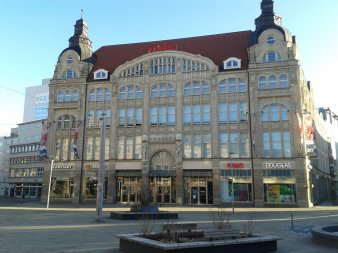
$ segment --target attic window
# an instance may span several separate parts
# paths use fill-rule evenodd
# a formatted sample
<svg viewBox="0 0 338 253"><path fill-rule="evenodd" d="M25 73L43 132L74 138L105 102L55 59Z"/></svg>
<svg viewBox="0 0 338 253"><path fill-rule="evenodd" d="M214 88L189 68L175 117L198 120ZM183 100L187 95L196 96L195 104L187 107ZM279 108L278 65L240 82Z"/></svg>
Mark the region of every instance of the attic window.
<svg viewBox="0 0 338 253"><path fill-rule="evenodd" d="M68 56L67 59L67 64L72 64L74 60L72 56Z"/></svg>
<svg viewBox="0 0 338 253"><path fill-rule="evenodd" d="M105 79L107 79L108 75L108 71L107 71L103 69L100 69L94 72L94 80Z"/></svg>
<svg viewBox="0 0 338 253"><path fill-rule="evenodd" d="M241 59L235 58L236 57L231 57L224 61L224 69L237 69L241 68Z"/></svg>

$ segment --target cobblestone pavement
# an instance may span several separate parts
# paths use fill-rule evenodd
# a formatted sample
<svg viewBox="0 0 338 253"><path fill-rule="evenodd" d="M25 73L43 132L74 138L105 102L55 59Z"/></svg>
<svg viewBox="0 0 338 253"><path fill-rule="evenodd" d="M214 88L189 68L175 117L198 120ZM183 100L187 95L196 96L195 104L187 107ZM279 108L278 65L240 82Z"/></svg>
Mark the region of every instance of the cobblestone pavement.
<svg viewBox="0 0 338 253"><path fill-rule="evenodd" d="M127 210L118 206L110 205L103 206L103 223L97 223L95 205L51 205L48 210L45 206L36 201L23 200L9 201L0 199L0 253L58 252L71 253L104 253L108 252L119 253L119 241L115 234L138 232L141 221L128 221L110 219L110 211ZM338 206L321 206L310 208L294 208L290 209L284 208L235 208L235 214L231 215L231 224L236 228L242 230L251 216L254 221L253 230L258 234L279 236L283 239L278 242L278 253L288 253L292 252L303 253L337 253L337 249L326 247L312 243L310 230L313 226L327 224L338 224ZM209 215L211 208L205 207L194 208L190 207L164 207L160 209L179 212L179 221L194 221L198 223L198 228L207 228L212 226ZM154 221L155 231L167 221ZM223 209L231 213L231 208ZM293 215L293 227L291 220Z"/></svg>

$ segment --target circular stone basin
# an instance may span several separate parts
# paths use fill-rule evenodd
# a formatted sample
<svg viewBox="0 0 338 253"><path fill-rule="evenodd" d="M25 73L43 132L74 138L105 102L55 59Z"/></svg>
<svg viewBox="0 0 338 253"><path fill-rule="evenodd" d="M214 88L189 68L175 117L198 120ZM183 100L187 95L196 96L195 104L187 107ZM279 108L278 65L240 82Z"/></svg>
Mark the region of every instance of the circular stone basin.
<svg viewBox="0 0 338 253"><path fill-rule="evenodd" d="M319 244L333 247L338 248L338 225L333 225L335 226L329 225L325 226L317 226L312 229L312 241Z"/></svg>

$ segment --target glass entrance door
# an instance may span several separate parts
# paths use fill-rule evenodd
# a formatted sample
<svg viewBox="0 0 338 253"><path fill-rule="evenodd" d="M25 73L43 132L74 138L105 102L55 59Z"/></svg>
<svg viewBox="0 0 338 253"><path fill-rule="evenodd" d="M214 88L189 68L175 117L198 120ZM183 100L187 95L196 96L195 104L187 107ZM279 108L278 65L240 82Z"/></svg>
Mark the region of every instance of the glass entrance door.
<svg viewBox="0 0 338 253"><path fill-rule="evenodd" d="M151 200L154 203L175 203L176 201L176 183L175 178L169 177L152 177L150 182Z"/></svg>
<svg viewBox="0 0 338 253"><path fill-rule="evenodd" d="M185 203L190 204L212 204L213 200L212 183L211 178L203 177L186 177L184 178L185 190Z"/></svg>
<svg viewBox="0 0 338 253"><path fill-rule="evenodd" d="M131 203L138 202L139 195L141 188L141 181L139 177L118 177L117 187L118 185L117 194L117 198L118 202L125 203Z"/></svg>

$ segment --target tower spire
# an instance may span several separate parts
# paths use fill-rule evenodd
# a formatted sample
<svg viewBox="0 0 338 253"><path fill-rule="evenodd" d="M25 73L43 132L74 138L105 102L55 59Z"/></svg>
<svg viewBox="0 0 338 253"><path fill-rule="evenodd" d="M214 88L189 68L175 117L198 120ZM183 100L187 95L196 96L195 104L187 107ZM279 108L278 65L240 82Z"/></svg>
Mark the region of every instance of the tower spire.
<svg viewBox="0 0 338 253"><path fill-rule="evenodd" d="M270 26L274 25L281 26L282 24L282 18L274 13L274 1L272 0L262 0L261 5L261 15L255 20L256 30L257 30L263 26Z"/></svg>

